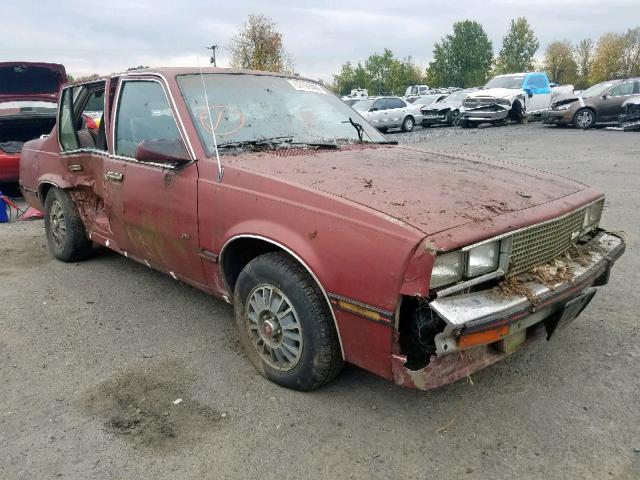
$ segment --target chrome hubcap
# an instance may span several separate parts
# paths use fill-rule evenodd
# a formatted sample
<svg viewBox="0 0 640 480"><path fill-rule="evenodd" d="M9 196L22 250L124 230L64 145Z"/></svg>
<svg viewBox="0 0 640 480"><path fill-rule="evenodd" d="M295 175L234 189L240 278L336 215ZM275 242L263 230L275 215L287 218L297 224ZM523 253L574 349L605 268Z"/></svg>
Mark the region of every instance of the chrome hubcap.
<svg viewBox="0 0 640 480"><path fill-rule="evenodd" d="M583 127L590 126L592 122L592 115L588 112L585 111L580 113L577 118L577 122L580 127Z"/></svg>
<svg viewBox="0 0 640 480"><path fill-rule="evenodd" d="M58 200L55 200L51 206L49 214L49 225L52 237L57 246L63 245L66 239L66 221L62 207Z"/></svg>
<svg viewBox="0 0 640 480"><path fill-rule="evenodd" d="M295 367L301 358L303 343L302 329L297 312L288 298L279 288L269 285L263 284L255 287L249 294L245 309L245 318L252 343L262 360L275 369L286 371Z"/></svg>

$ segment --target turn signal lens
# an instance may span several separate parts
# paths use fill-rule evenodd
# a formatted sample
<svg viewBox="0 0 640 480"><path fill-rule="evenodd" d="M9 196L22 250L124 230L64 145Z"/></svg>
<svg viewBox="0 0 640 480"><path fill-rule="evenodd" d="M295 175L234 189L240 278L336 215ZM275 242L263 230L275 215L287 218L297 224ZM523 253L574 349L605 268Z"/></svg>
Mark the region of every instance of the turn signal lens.
<svg viewBox="0 0 640 480"><path fill-rule="evenodd" d="M505 325L497 328L460 336L458 340L458 346L462 349L468 348L479 345L482 345L495 342L509 334L509 326Z"/></svg>

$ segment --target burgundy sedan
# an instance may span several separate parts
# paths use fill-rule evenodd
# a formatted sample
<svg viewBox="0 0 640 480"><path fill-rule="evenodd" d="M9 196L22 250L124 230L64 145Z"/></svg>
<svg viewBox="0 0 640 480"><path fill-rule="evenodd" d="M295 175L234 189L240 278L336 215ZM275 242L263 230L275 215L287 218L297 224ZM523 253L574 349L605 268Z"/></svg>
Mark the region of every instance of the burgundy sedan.
<svg viewBox="0 0 640 480"><path fill-rule="evenodd" d="M604 194L581 183L522 166L394 145L324 86L298 77L261 72L208 68L204 70L169 68L128 72L62 89L55 135L26 143L22 153L21 186L29 204L45 212L46 235L52 255L63 261L75 262L89 258L96 243L233 304L238 333L247 357L266 378L290 388L309 391L335 378L346 361L402 385L428 389L458 380L537 340L551 339L586 307L598 287L607 283L612 266L625 249L623 238L600 228ZM95 106L102 100L100 127L94 136L79 118Z"/></svg>

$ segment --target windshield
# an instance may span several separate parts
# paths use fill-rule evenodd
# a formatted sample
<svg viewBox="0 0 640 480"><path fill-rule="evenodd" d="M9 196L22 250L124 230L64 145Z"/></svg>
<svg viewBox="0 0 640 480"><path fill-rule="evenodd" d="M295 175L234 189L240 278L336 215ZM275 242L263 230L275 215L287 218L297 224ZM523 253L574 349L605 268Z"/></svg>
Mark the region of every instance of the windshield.
<svg viewBox="0 0 640 480"><path fill-rule="evenodd" d="M603 93L615 84L617 82L602 82L591 87L581 92L580 97L589 97L601 95Z"/></svg>
<svg viewBox="0 0 640 480"><path fill-rule="evenodd" d="M319 84L311 81L264 75L210 74L191 74L178 76L178 83L186 102L194 124L209 155L214 153L211 125L215 133L218 146L267 141L271 139L283 139L292 144L309 144L345 142L351 143L359 141L358 130L349 122L350 118L364 128L363 141L386 142L385 138L341 100ZM205 85L211 117L207 116L207 109L203 81Z"/></svg>
<svg viewBox="0 0 640 480"><path fill-rule="evenodd" d="M366 100L362 100L358 101L352 105L352 108L360 112L365 112L369 110L372 106L375 100L373 99L364 99Z"/></svg>
<svg viewBox="0 0 640 480"><path fill-rule="evenodd" d="M524 80L524 76L499 76L490 80L485 86L485 88L496 88L515 89L521 89Z"/></svg>

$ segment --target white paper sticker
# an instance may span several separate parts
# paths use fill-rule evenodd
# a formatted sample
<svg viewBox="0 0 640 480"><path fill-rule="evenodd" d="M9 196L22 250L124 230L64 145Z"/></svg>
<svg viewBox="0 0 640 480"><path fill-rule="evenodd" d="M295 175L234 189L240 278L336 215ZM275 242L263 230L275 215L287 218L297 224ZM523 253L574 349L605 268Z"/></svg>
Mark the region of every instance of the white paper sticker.
<svg viewBox="0 0 640 480"><path fill-rule="evenodd" d="M294 89L301 91L306 91L315 93L326 94L326 90L320 85L306 80L288 79L287 81L291 84Z"/></svg>

